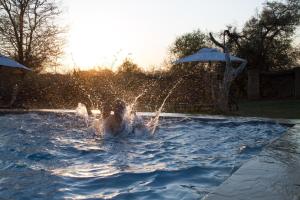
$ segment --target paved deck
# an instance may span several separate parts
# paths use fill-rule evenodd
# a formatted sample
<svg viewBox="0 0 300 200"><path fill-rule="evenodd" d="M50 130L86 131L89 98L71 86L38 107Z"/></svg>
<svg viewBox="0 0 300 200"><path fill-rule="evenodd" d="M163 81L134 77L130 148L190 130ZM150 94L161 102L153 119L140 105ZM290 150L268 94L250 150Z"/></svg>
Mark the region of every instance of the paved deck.
<svg viewBox="0 0 300 200"><path fill-rule="evenodd" d="M207 200L253 200L253 199L260 200L300 200L300 120L290 121L296 125L291 128L280 138L269 145L256 157L247 162L222 184L213 192L207 195L204 199Z"/></svg>

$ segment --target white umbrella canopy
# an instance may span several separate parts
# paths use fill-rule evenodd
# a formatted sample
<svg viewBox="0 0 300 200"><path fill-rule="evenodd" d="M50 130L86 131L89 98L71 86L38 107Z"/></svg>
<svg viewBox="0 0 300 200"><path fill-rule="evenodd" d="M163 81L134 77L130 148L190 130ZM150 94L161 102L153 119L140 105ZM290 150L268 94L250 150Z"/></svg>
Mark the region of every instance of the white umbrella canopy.
<svg viewBox="0 0 300 200"><path fill-rule="evenodd" d="M189 56L187 56L176 61L175 60L175 64L190 62L226 62L225 55L226 54L222 52L217 49L213 48L205 48L201 49L197 52L196 53ZM230 56L230 60L233 62L246 62L246 60L239 58L235 56Z"/></svg>
<svg viewBox="0 0 300 200"><path fill-rule="evenodd" d="M16 68L17 69L27 70L31 71L31 69L11 59L5 56L1 55L0 56L0 67Z"/></svg>

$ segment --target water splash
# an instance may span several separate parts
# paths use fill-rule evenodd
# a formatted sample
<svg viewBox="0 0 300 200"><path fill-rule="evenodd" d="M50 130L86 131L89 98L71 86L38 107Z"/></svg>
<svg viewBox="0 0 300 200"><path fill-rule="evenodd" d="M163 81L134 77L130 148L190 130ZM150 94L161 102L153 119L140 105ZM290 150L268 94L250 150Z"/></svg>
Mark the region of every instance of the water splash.
<svg viewBox="0 0 300 200"><path fill-rule="evenodd" d="M85 121L85 122L88 127L88 123L89 117L88 112L86 106L82 103L78 103L78 105L76 109L75 108L76 114L77 116L82 117Z"/></svg>
<svg viewBox="0 0 300 200"><path fill-rule="evenodd" d="M150 120L147 125L147 126L151 131L151 135L155 135L154 134L158 125L159 119L159 117L166 102L169 97L177 86L181 83L183 79L182 78L178 80L175 85L171 88L169 92L163 101L160 107L156 113L155 117Z"/></svg>
<svg viewBox="0 0 300 200"><path fill-rule="evenodd" d="M142 93L135 97L132 103L127 106L128 115L129 114L137 113L136 112L136 106L139 98L146 94L146 93L148 90L149 89L145 89Z"/></svg>
<svg viewBox="0 0 300 200"><path fill-rule="evenodd" d="M130 125L129 127L132 133L134 133L134 135L139 135L139 136L143 135L148 134L149 131L146 126L144 121L136 112L136 107L135 109L138 99L141 97L146 93L146 90L144 90L143 93L142 93L135 97L134 101L127 107L127 111L125 116Z"/></svg>
<svg viewBox="0 0 300 200"><path fill-rule="evenodd" d="M156 112L155 116L149 122L145 124L144 120L136 114L136 106L139 99L144 95L145 95L148 89L146 89L140 94L134 98L133 102L126 107L126 111L124 116L123 121L125 128L122 132L122 135L127 135L131 133L135 135L143 135L147 134L154 135L158 125L159 121L159 117L165 104L167 100L176 88L182 81L184 79L179 79L173 87L169 91L167 95L164 99L160 107ZM102 136L106 135L104 126L104 120L99 112L99 117L95 116L91 116L91 121L90 119L91 124L89 124L89 117L87 109L85 105L81 103L79 103L76 109L76 114L84 119L88 127L92 127L96 132Z"/></svg>

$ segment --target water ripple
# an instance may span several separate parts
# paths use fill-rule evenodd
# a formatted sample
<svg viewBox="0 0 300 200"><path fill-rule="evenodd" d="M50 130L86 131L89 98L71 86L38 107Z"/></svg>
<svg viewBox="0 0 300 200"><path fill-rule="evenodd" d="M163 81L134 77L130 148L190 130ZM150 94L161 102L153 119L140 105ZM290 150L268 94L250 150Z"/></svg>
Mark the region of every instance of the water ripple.
<svg viewBox="0 0 300 200"><path fill-rule="evenodd" d="M39 114L29 113L17 115L6 115L0 116L0 187L1 199L119 199L200 199L224 181L246 161L261 151L264 146L284 132L286 128L275 123L259 121L236 121L223 119L219 120L184 118L164 118L160 120L158 132L152 137L129 136L128 138L111 138L105 139L97 137L92 129L86 126L85 121L71 114Z"/></svg>

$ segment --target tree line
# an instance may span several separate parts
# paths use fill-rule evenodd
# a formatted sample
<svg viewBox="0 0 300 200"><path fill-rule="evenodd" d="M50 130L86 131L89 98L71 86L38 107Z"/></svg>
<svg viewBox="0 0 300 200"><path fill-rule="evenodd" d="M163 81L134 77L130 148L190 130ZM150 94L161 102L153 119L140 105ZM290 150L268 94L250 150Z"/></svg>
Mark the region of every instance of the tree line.
<svg viewBox="0 0 300 200"><path fill-rule="evenodd" d="M57 60L62 53L65 29L55 22L61 13L59 6L55 0L0 0L0 53L11 57L23 64L32 67L35 73L29 73L25 78L19 98L24 102L16 102L31 107L66 108L73 108L79 102L89 103L93 107L97 107L104 101L117 97L121 97L129 101L140 94L145 93L140 99L140 106L147 110L155 109L173 84L181 77L185 79L171 96L168 104L178 105L187 102L194 105L210 105L215 80L221 79L215 73L221 63L216 63L213 69L204 64L195 63L179 64L172 64L175 60L192 54L205 47L215 47L208 34L198 29L182 35L176 38L169 48L169 59L166 64L168 70L159 70L151 72L143 71L142 68L129 59L124 60L116 72L105 69L85 71L75 71L64 74L42 74L46 67L58 65ZM248 60L247 68L253 68L262 71L269 71L285 69L298 65L300 53L300 46L295 43L295 35L300 23L300 0L287 0L283 1L269 1L265 3L261 11L249 19L241 29L230 25L219 32L213 34L219 41L223 41L231 53ZM245 74L237 80L239 84L234 84L239 97L245 97Z"/></svg>
<svg viewBox="0 0 300 200"><path fill-rule="evenodd" d="M224 30L214 34L222 40L226 37L226 45L231 53L248 60L248 68L255 68L261 71L269 71L287 69L299 65L300 48L300 44L295 44L296 31L300 24L300 0L286 0L285 2L273 1L266 2L262 9L262 11L255 16L251 17L245 24L241 30L229 24ZM206 47L214 47L214 45L207 34L198 29L178 37L172 45L171 44L170 50L172 61L195 53L200 49Z"/></svg>
<svg viewBox="0 0 300 200"><path fill-rule="evenodd" d="M57 24L57 18L61 15L61 10L55 0L0 0L0 54L6 55L15 59L24 65L32 67L35 71L40 72L47 67L57 65L57 60L63 53L62 49L64 42L64 34L66 29ZM287 0L283 1L267 1L263 6L262 10L247 21L240 31L236 27L229 25L214 35L219 35L222 39L224 35L228 36L226 43L232 53L244 58L248 60L249 68L257 68L264 71L283 69L294 66L299 59L300 51L300 46L294 43L294 37L297 29L300 23L300 0ZM204 47L214 47L208 35L200 30L195 30L178 37L172 44L169 50L171 61L192 54Z"/></svg>
<svg viewBox="0 0 300 200"><path fill-rule="evenodd" d="M28 73L25 77L15 104L16 107L33 108L49 108L72 109L76 107L79 102L83 103L91 108L99 109L104 102L113 102L116 98L120 98L130 104L139 96L136 109L139 111L152 111L157 110L170 90L178 81L180 77L165 71L157 71L152 73L144 72L138 68L138 70L132 70L136 64L126 61L126 67L124 70L124 62L116 72L106 69L83 71L75 70L66 74L54 74L48 73L44 74ZM169 97L164 111L189 112L199 112L211 105L211 91L206 89L206 84L209 80L208 76L194 75L186 78L182 81Z"/></svg>

